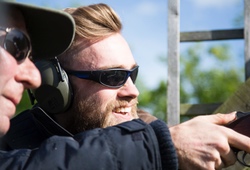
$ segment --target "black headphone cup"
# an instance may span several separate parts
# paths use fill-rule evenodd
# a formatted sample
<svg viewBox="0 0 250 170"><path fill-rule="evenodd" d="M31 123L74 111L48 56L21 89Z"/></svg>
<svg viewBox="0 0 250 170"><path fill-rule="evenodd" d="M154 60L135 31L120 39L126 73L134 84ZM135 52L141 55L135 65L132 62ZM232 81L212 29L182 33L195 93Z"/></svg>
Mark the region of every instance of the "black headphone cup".
<svg viewBox="0 0 250 170"><path fill-rule="evenodd" d="M59 63L55 64L55 62L50 60L43 60L35 63L40 72L42 80L42 83L40 87L34 90L33 91L34 96L37 101L39 106L45 111L50 114L56 114L61 113L65 111L70 107L72 99L73 94L70 83L68 77L66 73L63 69L58 66Z"/></svg>

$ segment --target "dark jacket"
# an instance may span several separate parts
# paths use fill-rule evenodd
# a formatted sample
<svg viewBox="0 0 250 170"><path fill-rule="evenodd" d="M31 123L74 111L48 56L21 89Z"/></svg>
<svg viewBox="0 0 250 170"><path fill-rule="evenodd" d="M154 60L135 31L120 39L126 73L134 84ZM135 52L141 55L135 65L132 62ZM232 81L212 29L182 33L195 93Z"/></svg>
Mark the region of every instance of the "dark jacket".
<svg viewBox="0 0 250 170"><path fill-rule="evenodd" d="M81 133L74 136L61 127L39 108L34 109L23 112L11 120L11 127L6 136L1 139L0 166L0 170L12 169L10 170L21 169L71 169L75 170L80 169L100 170L98 169L109 170L144 170L177 169L177 158L168 128L164 122L159 120L154 121L148 125L139 119L127 122L111 127L103 129L99 128ZM31 148L29 149L20 149L22 148Z"/></svg>

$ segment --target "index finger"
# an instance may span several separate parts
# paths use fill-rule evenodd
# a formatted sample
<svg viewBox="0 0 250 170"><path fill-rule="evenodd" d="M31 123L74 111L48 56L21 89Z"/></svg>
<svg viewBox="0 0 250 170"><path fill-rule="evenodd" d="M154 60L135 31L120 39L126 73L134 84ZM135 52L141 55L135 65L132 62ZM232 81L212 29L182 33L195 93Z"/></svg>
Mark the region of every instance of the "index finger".
<svg viewBox="0 0 250 170"><path fill-rule="evenodd" d="M247 136L237 132L233 130L226 127L224 127L228 129L226 130L228 134L228 142L232 148L233 147L234 147L240 150L245 151L248 153L250 153L250 138Z"/></svg>

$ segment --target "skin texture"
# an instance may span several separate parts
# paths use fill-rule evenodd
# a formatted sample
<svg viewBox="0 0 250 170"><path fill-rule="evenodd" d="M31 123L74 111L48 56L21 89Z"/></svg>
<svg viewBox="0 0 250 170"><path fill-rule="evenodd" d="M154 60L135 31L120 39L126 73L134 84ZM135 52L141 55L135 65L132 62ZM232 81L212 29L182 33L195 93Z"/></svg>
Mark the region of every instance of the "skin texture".
<svg viewBox="0 0 250 170"><path fill-rule="evenodd" d="M23 91L27 88L37 88L41 83L40 74L39 72L29 58L27 58L19 64L9 53L3 49L1 43L0 50L0 78L1 76L0 83L0 104L1 108L0 115L0 137L4 135L8 131L10 123L10 118L14 116L16 110L16 106L20 101L22 97ZM0 26L4 28L8 27L9 28L13 27L18 28L24 32L26 32L25 23L21 13L17 10L13 10L10 14L7 19L4 20L0 17ZM3 39L6 33L0 30L0 42L3 43ZM1 13L0 11L0 16L3 16Z"/></svg>
<svg viewBox="0 0 250 170"><path fill-rule="evenodd" d="M74 90L74 99L73 106L65 113L56 115L56 120L73 134L86 130L98 127L106 127L118 124L119 123L131 120L138 117L136 112L137 99L139 92L129 76L125 85L119 88L110 88L93 81L81 79L73 76L69 76ZM65 69L78 70L96 70L112 68L116 68L131 69L137 65L127 43L119 33L117 33L95 43L82 43L77 55L69 66L64 66ZM79 42L84 42L83 40L79 39Z"/></svg>
<svg viewBox="0 0 250 170"><path fill-rule="evenodd" d="M199 116L191 120L181 124L174 126L170 128L171 135L176 148L179 159L179 163L180 169L191 170L214 170L214 169L218 170L229 166L234 164L236 160L235 155L230 147L231 146L246 151L250 154L250 140L249 138L221 125L225 125L229 123L235 119L235 112L228 114L220 114L205 116Z"/></svg>

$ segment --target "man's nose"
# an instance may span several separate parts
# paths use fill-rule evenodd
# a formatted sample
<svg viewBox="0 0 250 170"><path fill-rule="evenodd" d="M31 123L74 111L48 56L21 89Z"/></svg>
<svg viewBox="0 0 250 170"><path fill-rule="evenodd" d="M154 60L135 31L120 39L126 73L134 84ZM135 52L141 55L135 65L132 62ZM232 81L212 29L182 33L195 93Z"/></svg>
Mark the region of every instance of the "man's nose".
<svg viewBox="0 0 250 170"><path fill-rule="evenodd" d="M33 88L31 89L38 88L41 84L41 78L40 73L39 71L31 60L27 58L27 59L20 64L20 68L16 76L16 80L22 82L24 84L25 88Z"/></svg>
<svg viewBox="0 0 250 170"><path fill-rule="evenodd" d="M132 77L129 77L126 82L119 90L118 96L121 97L129 97L134 99L134 98L138 97L139 93L139 92L137 88L133 82L131 78Z"/></svg>

